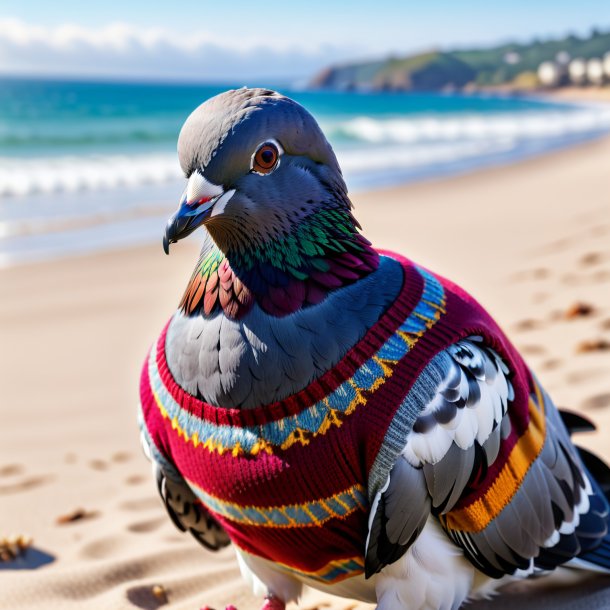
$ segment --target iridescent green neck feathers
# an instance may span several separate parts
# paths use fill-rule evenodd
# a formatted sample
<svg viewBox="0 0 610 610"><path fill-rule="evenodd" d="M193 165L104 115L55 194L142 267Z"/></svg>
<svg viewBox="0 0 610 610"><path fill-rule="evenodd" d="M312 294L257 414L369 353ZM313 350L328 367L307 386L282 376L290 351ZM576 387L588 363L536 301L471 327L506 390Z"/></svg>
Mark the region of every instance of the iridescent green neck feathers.
<svg viewBox="0 0 610 610"><path fill-rule="evenodd" d="M306 216L286 230L276 233L271 239L262 239L258 235L243 243L234 243L221 248L208 233L196 267L180 304L181 309L188 315L214 315L222 310L229 318L242 318L256 302L265 312L278 317L287 315L299 309L319 303L332 291L353 283L377 269L379 256L368 241L358 232L357 223L348 208L342 205L324 207Z"/></svg>

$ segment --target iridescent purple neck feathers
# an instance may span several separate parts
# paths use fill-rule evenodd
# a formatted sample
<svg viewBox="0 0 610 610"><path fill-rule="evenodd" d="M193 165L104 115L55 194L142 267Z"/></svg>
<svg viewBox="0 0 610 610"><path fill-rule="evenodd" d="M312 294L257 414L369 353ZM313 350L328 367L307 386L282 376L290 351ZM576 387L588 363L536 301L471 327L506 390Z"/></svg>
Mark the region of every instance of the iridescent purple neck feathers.
<svg viewBox="0 0 610 610"><path fill-rule="evenodd" d="M290 231L267 241L254 241L246 247L230 247L224 253L208 235L197 265L179 307L188 315L213 315L221 311L229 318L240 319L257 303L268 314L281 317L321 302L330 292L351 284L368 275L378 267L379 256L368 240L358 233L357 224L349 209L328 207L319 210L292 227Z"/></svg>

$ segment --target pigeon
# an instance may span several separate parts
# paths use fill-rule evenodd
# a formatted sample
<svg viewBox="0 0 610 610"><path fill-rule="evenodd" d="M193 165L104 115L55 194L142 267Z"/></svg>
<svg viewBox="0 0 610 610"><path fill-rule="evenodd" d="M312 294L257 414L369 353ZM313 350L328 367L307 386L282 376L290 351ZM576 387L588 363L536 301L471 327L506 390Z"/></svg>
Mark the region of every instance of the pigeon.
<svg viewBox="0 0 610 610"><path fill-rule="evenodd" d="M263 598L263 610L282 610L308 586L343 597L374 603L378 610L454 610L467 600L488 596L508 581L549 574L559 566L601 573L610 572L609 504L610 470L598 457L572 444L571 433L591 430L594 425L576 413L559 410L491 315L459 286L397 253L375 249L360 231L335 154L312 115L294 100L268 89L246 88L225 92L204 102L187 118L178 138L178 156L187 181L180 205L165 227L164 250L198 229L203 239L201 252L179 305L148 353L141 376L139 417L142 446L152 465L160 496L173 523L210 550L233 544L242 575Z"/></svg>

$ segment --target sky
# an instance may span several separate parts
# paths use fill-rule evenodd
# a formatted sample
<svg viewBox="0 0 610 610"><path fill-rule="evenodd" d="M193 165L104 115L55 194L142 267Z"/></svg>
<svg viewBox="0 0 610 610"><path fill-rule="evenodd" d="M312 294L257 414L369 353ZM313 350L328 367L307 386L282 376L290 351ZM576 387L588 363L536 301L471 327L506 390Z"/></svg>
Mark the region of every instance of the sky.
<svg viewBox="0 0 610 610"><path fill-rule="evenodd" d="M262 77L269 79L307 79L318 70L332 63L410 53L433 48L448 49L459 47L486 46L511 40L524 41L562 36L568 33L587 34L594 27L610 30L610 7L607 0L512 0L500 3L487 0L361 1L306 0L302 1L254 0L176 0L171 3L153 3L140 0L107 0L103 2L75 0L2 0L0 7L0 74L20 74L186 80L229 82L245 78Z"/></svg>

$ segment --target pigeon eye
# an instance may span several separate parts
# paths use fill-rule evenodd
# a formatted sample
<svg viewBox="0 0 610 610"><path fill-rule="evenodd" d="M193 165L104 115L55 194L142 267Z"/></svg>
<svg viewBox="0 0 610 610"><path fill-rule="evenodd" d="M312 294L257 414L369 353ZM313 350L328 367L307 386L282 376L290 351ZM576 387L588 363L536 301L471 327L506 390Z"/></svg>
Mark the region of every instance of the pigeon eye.
<svg viewBox="0 0 610 610"><path fill-rule="evenodd" d="M274 170L277 165L279 157L279 152L277 147L274 143L268 142L260 146L255 153L252 159L252 170L260 174L267 174Z"/></svg>

